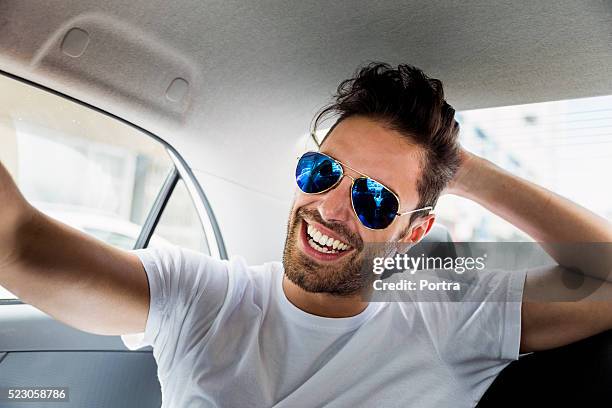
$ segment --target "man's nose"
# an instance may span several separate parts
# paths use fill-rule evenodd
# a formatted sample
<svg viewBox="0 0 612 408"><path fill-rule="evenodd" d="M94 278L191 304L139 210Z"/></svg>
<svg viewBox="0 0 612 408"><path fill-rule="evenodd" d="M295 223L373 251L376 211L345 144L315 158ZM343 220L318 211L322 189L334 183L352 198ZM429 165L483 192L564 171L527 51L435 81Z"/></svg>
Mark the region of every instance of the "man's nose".
<svg viewBox="0 0 612 408"><path fill-rule="evenodd" d="M350 218L352 214L352 207L350 195L351 185L352 187L351 179L345 176L337 186L323 194L317 207L322 218L326 221L336 221L347 222Z"/></svg>

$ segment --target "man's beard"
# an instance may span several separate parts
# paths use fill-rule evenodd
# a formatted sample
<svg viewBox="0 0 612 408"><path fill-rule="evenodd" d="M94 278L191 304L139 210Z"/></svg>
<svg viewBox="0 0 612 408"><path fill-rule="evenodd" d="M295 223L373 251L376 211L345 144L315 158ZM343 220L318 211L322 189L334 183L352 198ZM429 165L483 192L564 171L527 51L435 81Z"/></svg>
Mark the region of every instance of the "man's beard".
<svg viewBox="0 0 612 408"><path fill-rule="evenodd" d="M300 208L296 212L294 217L290 217L288 224L286 241L283 256L283 262L285 274L289 280L305 291L316 293L327 293L338 296L352 296L362 293L371 281L371 273L364 273L369 269L364 267L364 257L362 240L342 224L326 222L321 218L317 210ZM353 247L352 253L342 256L339 260L329 264L316 262L301 251L298 247L298 242L301 238L302 231L300 227L305 218L316 222L337 233L342 240Z"/></svg>

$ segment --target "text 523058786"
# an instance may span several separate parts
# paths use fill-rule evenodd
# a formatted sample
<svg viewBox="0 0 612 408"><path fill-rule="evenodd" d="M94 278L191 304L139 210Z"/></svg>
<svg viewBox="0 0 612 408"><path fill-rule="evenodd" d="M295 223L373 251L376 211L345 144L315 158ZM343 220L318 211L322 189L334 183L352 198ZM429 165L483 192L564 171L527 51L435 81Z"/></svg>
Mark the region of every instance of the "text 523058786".
<svg viewBox="0 0 612 408"><path fill-rule="evenodd" d="M69 393L67 387L17 387L0 387L0 401L25 402L69 402Z"/></svg>

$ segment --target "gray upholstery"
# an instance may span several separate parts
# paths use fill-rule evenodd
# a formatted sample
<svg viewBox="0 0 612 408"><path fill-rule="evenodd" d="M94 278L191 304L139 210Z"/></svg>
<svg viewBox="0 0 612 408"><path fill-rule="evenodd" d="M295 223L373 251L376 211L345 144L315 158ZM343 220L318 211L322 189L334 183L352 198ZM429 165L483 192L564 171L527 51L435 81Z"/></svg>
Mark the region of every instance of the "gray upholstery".
<svg viewBox="0 0 612 408"><path fill-rule="evenodd" d="M11 403L0 401L0 407L41 406L52 408L152 408L161 406L161 393L156 371L156 364L150 352L113 352L107 351L67 352L50 351L46 352L18 352L8 353L0 363L0 384L4 387L68 387L69 402Z"/></svg>

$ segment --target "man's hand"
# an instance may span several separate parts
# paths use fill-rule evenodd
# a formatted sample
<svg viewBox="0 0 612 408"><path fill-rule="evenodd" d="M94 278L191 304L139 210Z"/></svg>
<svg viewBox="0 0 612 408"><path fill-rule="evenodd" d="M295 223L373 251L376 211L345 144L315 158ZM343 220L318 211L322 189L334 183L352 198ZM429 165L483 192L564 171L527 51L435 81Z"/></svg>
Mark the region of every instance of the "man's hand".
<svg viewBox="0 0 612 408"><path fill-rule="evenodd" d="M460 146L459 153L460 161L458 169L453 179L449 183L443 192L443 194L452 194L461 196L466 191L470 190L469 184L473 171L473 167L478 166L475 162L480 158L461 147Z"/></svg>
<svg viewBox="0 0 612 408"><path fill-rule="evenodd" d="M521 348L523 352L557 347L612 328L612 283L612 252L612 226L609 221L566 199L542 187L509 173L490 162L462 149L459 169L445 192L471 199L514 225L529 235L542 246L561 267L547 270L531 271L527 277L523 302ZM596 292L583 299L569 302L529 302L528 299L572 299L577 293L562 283L565 267L572 267L585 273L583 285L598 288ZM584 251L567 250L569 244L583 245L587 243L600 243L595 268L592 257L585 256Z"/></svg>

